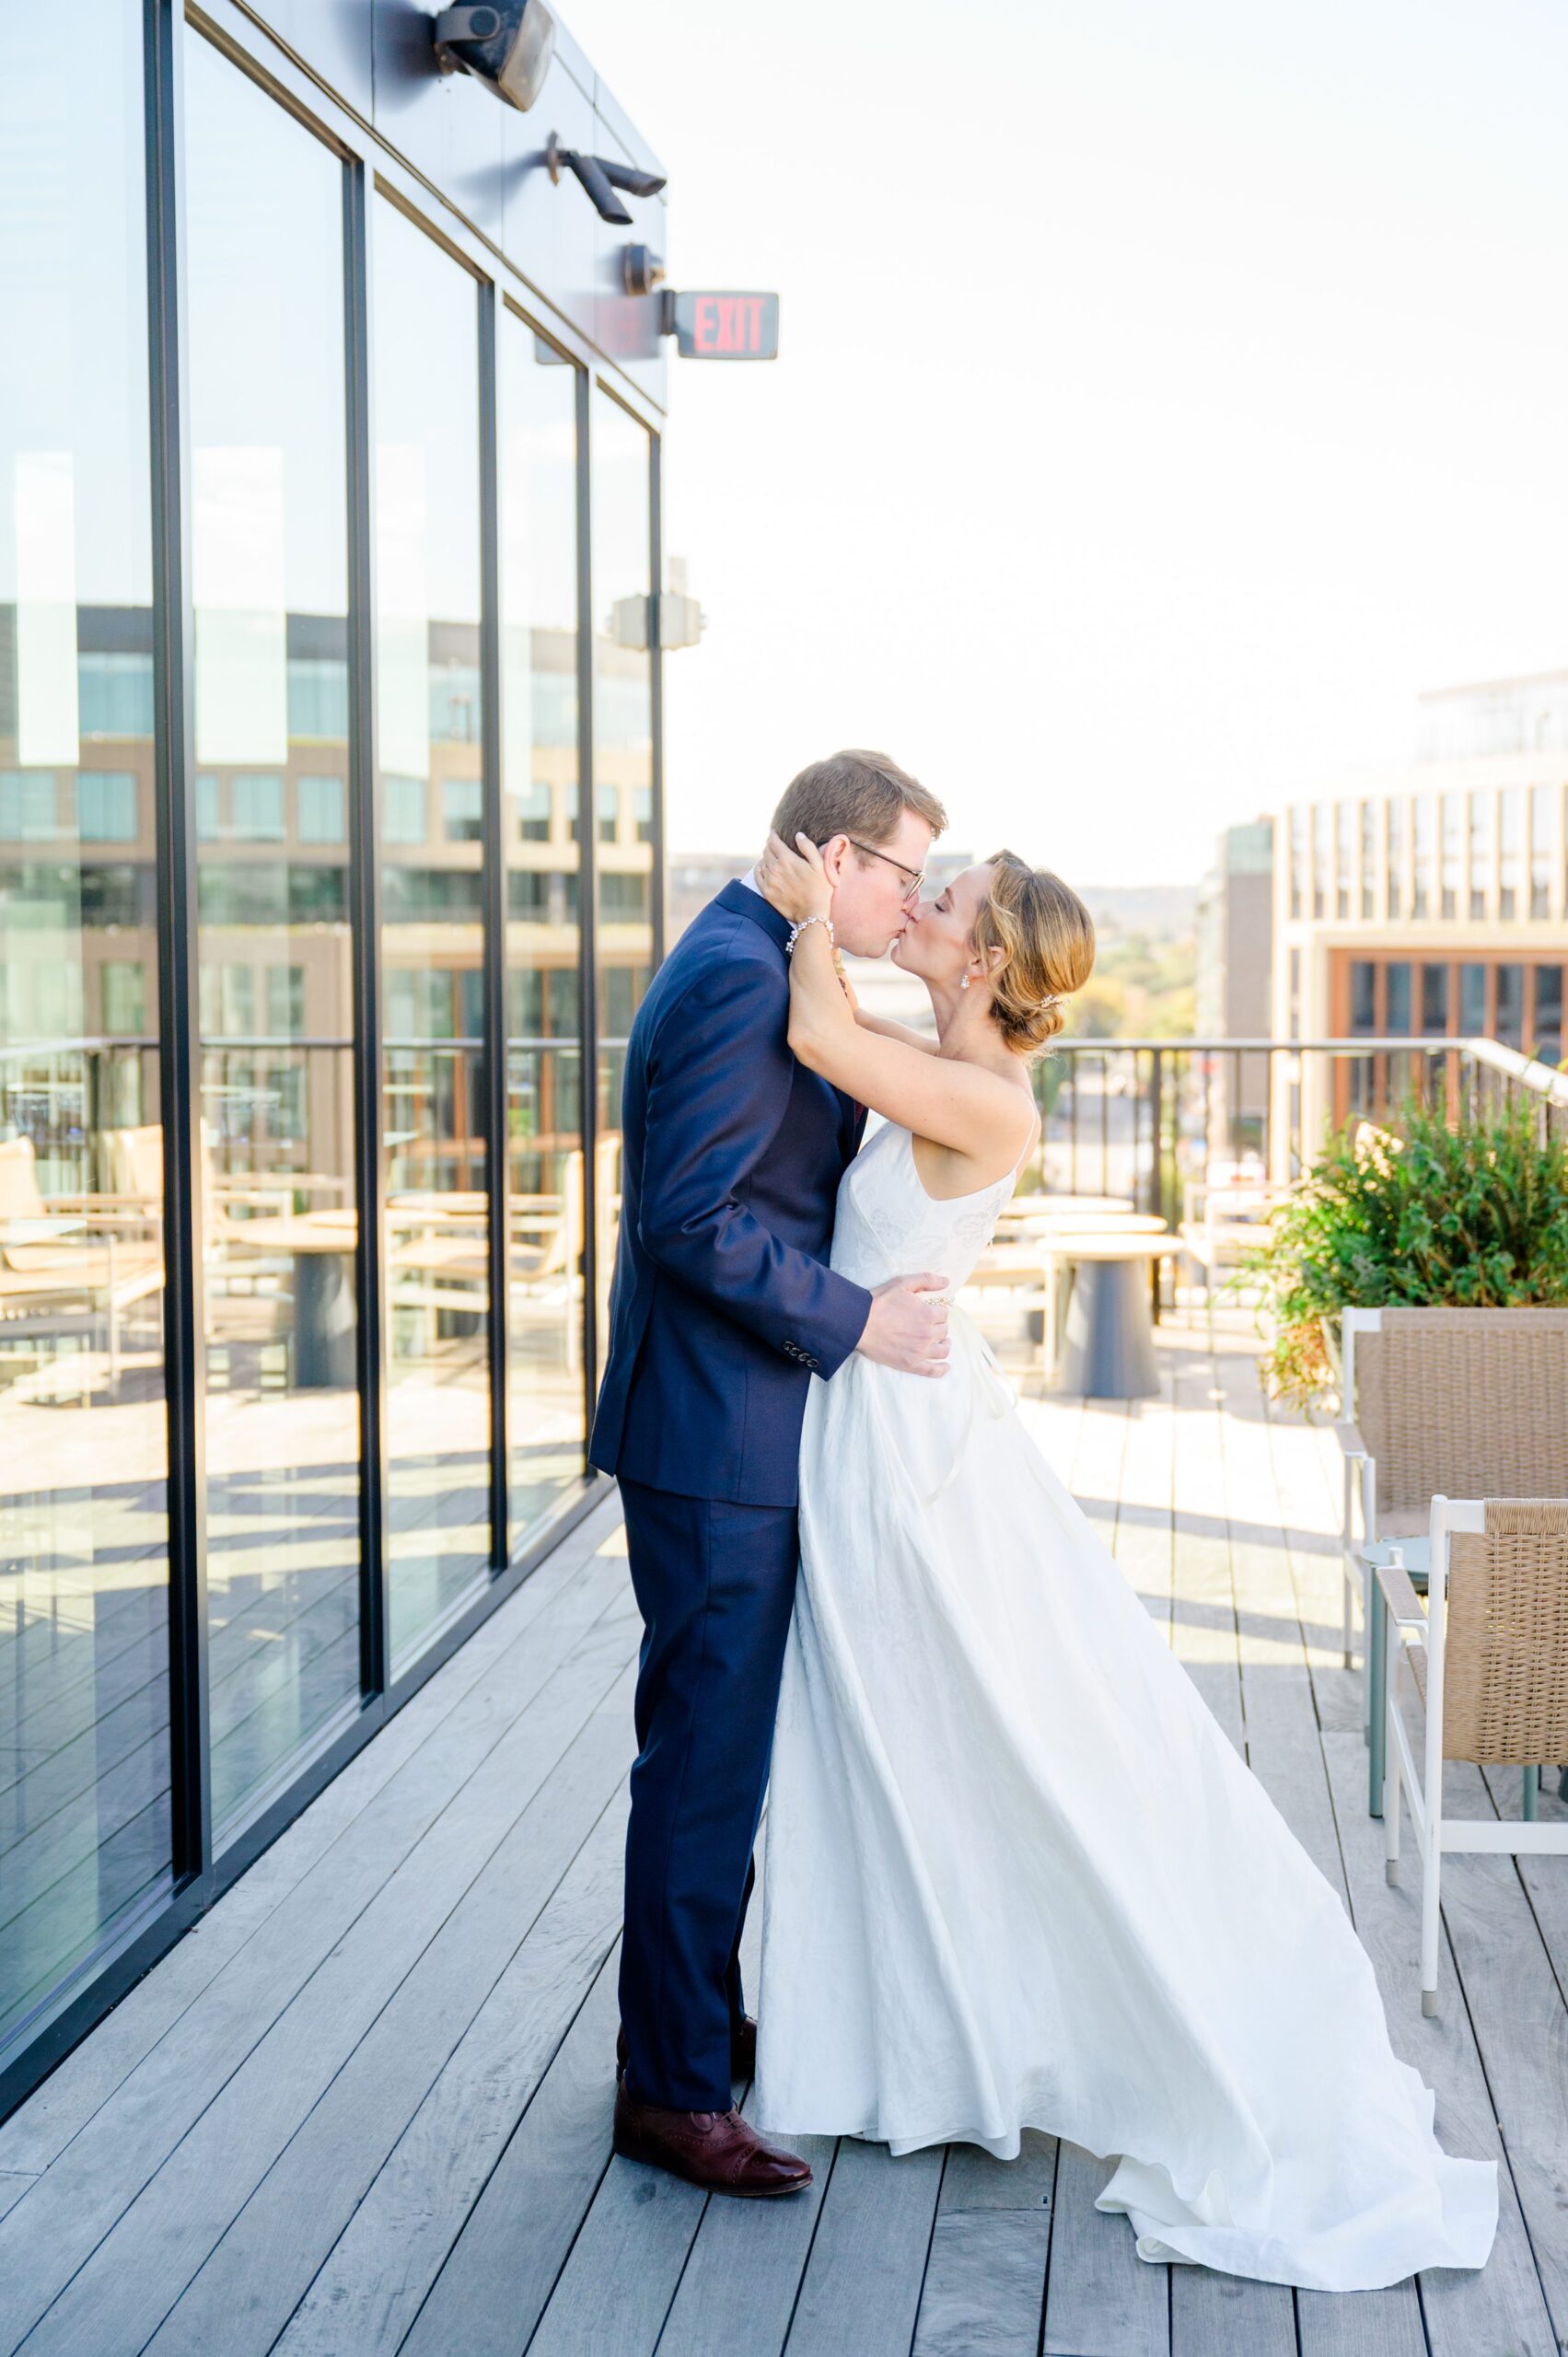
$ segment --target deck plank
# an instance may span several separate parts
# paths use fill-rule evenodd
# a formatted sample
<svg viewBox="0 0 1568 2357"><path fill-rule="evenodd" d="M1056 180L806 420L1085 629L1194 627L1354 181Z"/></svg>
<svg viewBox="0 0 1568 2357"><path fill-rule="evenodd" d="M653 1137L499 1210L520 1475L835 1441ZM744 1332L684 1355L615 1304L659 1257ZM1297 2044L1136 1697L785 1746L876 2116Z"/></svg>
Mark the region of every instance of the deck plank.
<svg viewBox="0 0 1568 2357"><path fill-rule="evenodd" d="M470 2211L459 2235L401 2346L402 2357L521 2357L535 2331L609 2163L614 2096L613 2052L618 2021L619 1937L521 2119ZM631 2255L611 2253L606 2288L612 2286Z"/></svg>
<svg viewBox="0 0 1568 2357"><path fill-rule="evenodd" d="M943 2169L943 2147L932 2146L895 2158L886 2145L842 2137L822 2203L784 2351L794 2357L908 2357L917 2316Z"/></svg>
<svg viewBox="0 0 1568 2357"><path fill-rule="evenodd" d="M948 2148L911 2357L1036 2357L1041 2328L1058 2149L1056 2138L1026 2130L1017 2160L1004 2164L972 2144Z"/></svg>
<svg viewBox="0 0 1568 2357"><path fill-rule="evenodd" d="M1143 2261L1136 2256L1133 2232L1128 2218L1095 2210L1094 2200L1114 2172L1115 2159L1098 2157L1063 2138L1056 2177L1041 2357L1167 2357L1170 2347L1170 2268Z"/></svg>

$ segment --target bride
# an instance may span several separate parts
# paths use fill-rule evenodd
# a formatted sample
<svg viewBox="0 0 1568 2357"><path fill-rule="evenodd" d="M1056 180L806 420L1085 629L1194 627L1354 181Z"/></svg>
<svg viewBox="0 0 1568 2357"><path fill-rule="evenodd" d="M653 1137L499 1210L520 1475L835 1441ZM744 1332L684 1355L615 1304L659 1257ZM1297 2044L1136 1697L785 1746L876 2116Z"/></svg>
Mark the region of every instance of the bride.
<svg viewBox="0 0 1568 2357"><path fill-rule="evenodd" d="M1481 2267L1496 2232L1496 2163L1449 2157L1434 2139L1434 2094L1391 2049L1372 1968L1341 1902L1217 1724L1106 1548L1027 1433L986 1344L957 1305L946 1376L934 1383L856 1358L810 1388L800 1456L800 1564L772 1756L755 2093L762 2130L885 2140L894 2154L956 2140L1011 2159L1029 2125L1118 2161L1095 2206L1129 2217L1140 2256L1332 2292L1386 2287L1428 2267ZM966 1283L1039 1131L1028 1066L1093 966L1093 926L1062 881L1005 852L964 872L912 919L893 959L928 985L938 1039L860 1015L837 971L820 855L772 836L757 880L792 921L790 1047L802 1062L887 1118L845 1172L838 1197L831 1265L867 1286L912 1267Z"/></svg>

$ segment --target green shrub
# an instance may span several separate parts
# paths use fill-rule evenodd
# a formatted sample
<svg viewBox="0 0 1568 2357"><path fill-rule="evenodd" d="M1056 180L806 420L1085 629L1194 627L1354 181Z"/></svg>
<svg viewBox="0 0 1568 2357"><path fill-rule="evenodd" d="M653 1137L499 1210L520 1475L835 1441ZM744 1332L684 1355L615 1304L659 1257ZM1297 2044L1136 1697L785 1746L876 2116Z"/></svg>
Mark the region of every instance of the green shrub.
<svg viewBox="0 0 1568 2357"><path fill-rule="evenodd" d="M1568 1302L1568 1147L1538 1140L1535 1108L1523 1099L1453 1128L1433 1109L1409 1101L1393 1119L1400 1146L1386 1151L1375 1141L1357 1156L1352 1127L1337 1133L1273 1217L1269 1242L1247 1259L1233 1283L1262 1284L1260 1326L1268 1340L1263 1376L1274 1394L1304 1403L1320 1397L1332 1381L1321 1323L1349 1306L1537 1306Z"/></svg>

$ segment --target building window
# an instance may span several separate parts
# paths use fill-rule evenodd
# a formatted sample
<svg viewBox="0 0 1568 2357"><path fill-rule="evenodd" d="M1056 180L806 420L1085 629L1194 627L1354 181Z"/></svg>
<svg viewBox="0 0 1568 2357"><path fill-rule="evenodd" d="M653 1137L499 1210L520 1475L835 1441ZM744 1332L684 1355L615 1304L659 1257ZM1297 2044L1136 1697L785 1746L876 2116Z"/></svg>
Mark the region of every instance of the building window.
<svg viewBox="0 0 1568 2357"><path fill-rule="evenodd" d="M536 782L521 788L516 796L517 811L517 834L520 841L544 842L552 838L552 795L548 784Z"/></svg>
<svg viewBox="0 0 1568 2357"><path fill-rule="evenodd" d="M140 963L110 959L101 968L101 1026L105 1034L111 1037L141 1037L145 1028L145 994L144 970Z"/></svg>
<svg viewBox="0 0 1568 2357"><path fill-rule="evenodd" d="M58 833L55 777L51 772L10 771L0 772L0 843L52 841Z"/></svg>
<svg viewBox="0 0 1568 2357"><path fill-rule="evenodd" d="M1487 989L1488 969L1485 963L1468 961L1459 966L1459 1030L1462 1036L1473 1037L1485 1035L1487 1021Z"/></svg>
<svg viewBox="0 0 1568 2357"><path fill-rule="evenodd" d="M1463 853L1463 797L1458 792L1448 792L1441 796L1441 914L1446 920L1458 916Z"/></svg>
<svg viewBox="0 0 1568 2357"><path fill-rule="evenodd" d="M1376 1030L1376 966L1371 960L1353 960L1350 969L1350 1028L1353 1033L1370 1033Z"/></svg>
<svg viewBox="0 0 1568 2357"><path fill-rule="evenodd" d="M151 740L154 727L153 663L149 654L81 651L77 655L76 672L80 735L84 737Z"/></svg>
<svg viewBox="0 0 1568 2357"><path fill-rule="evenodd" d="M265 1028L270 1037L291 1039L303 1034L306 1028L305 1011L305 970L299 964L268 966L265 975L266 1005Z"/></svg>
<svg viewBox="0 0 1568 2357"><path fill-rule="evenodd" d="M346 743L349 732L347 665L343 656L288 656L286 669L287 722L289 737L295 742ZM314 615L308 619L319 630L323 621L332 620Z"/></svg>
<svg viewBox="0 0 1568 2357"><path fill-rule="evenodd" d="M488 1307L490 1240L484 1206L488 1162L480 995L483 943L483 843L448 843L439 896L428 899L416 927L397 915L397 899L425 898L415 846L428 838L427 792L438 741L440 782L480 779L481 472L478 288L474 278L389 200L376 198L371 242L377 588L377 712L383 817L380 952L387 1020L380 1096L387 1206L381 1249L388 1271L389 1643L400 1671L486 1580L494 1544L484 1467L490 1447ZM406 1210L446 1193L460 1199L448 1218L422 1226ZM400 1031L403 1005L431 1018L428 1030ZM453 1484L454 1463L472 1468L475 1478Z"/></svg>
<svg viewBox="0 0 1568 2357"><path fill-rule="evenodd" d="M74 1203L50 1254L67 1304L37 1296L26 1318L11 1275L0 1377L6 1480L0 1496L0 1565L4 1566L5 1941L0 1945L0 2048L58 2018L67 1991L93 1958L173 1897L168 1772L169 1597L162 1224L153 1185L169 1077L160 1060L154 860L127 828L122 770L152 777L152 532L145 212L143 10L118 0L80 0L64 21L46 8L6 10L0 208L0 830L5 874L0 891L0 1138L9 1209ZM128 1197L111 1219L79 1200L99 1190ZM114 923L143 926L138 939L110 936ZM114 740L99 768L89 739ZM128 1049L150 1015L154 1036Z"/></svg>
<svg viewBox="0 0 1568 2357"><path fill-rule="evenodd" d="M652 787L636 787L633 793L633 807L636 838L639 842L651 843L655 838Z"/></svg>
<svg viewBox="0 0 1568 2357"><path fill-rule="evenodd" d="M620 795L613 785L600 785L597 792L596 800L598 822L598 838L600 843L612 844L617 841Z"/></svg>
<svg viewBox="0 0 1568 2357"><path fill-rule="evenodd" d="M1536 1053L1550 1063L1557 1063L1561 1059L1562 1048L1563 986L1564 970L1561 965L1540 965L1534 969L1533 1046Z"/></svg>
<svg viewBox="0 0 1568 2357"><path fill-rule="evenodd" d="M1449 996L1449 974L1447 964L1423 963L1421 969L1421 1028L1423 1036L1446 1035L1448 1028Z"/></svg>
<svg viewBox="0 0 1568 2357"><path fill-rule="evenodd" d="M1368 802L1361 806L1360 846L1361 865L1360 897L1360 912L1363 918L1371 919L1376 912L1376 860L1377 856L1377 805Z"/></svg>
<svg viewBox="0 0 1568 2357"><path fill-rule="evenodd" d="M337 775L301 775L296 782L296 794L299 840L303 843L321 845L340 845L346 840L344 780Z"/></svg>
<svg viewBox="0 0 1568 2357"><path fill-rule="evenodd" d="M1326 914L1327 894L1331 888L1334 856L1335 812L1332 804L1319 803L1314 809L1313 914L1319 919Z"/></svg>
<svg viewBox="0 0 1568 2357"><path fill-rule="evenodd" d="M1522 789L1506 788L1498 795L1500 852L1498 908L1500 919L1511 919L1517 913L1521 888L1524 812Z"/></svg>
<svg viewBox="0 0 1568 2357"><path fill-rule="evenodd" d="M237 774L231 782L232 837L236 842L283 842L285 837L283 778L277 774Z"/></svg>
<svg viewBox="0 0 1568 2357"><path fill-rule="evenodd" d="M424 778L384 773L382 779L382 842L396 845L423 845L426 839L426 782Z"/></svg>
<svg viewBox="0 0 1568 2357"><path fill-rule="evenodd" d="M445 780L442 789L443 825L447 840L450 842L479 842L482 836L482 784L477 779Z"/></svg>
<svg viewBox="0 0 1568 2357"><path fill-rule="evenodd" d="M1386 970L1387 1032L1391 1037L1406 1038L1411 1035L1411 969L1408 961L1390 961Z"/></svg>
<svg viewBox="0 0 1568 2357"><path fill-rule="evenodd" d="M1435 821L1433 797L1423 795L1416 797L1412 808L1413 846L1414 855L1411 914L1415 919L1424 918L1432 912L1434 901Z"/></svg>
<svg viewBox="0 0 1568 2357"><path fill-rule="evenodd" d="M1529 870L1530 877L1530 914L1533 920L1551 915L1551 885L1552 864L1551 819L1554 793L1551 786L1538 785L1531 789L1529 804L1530 824Z"/></svg>
<svg viewBox="0 0 1568 2357"><path fill-rule="evenodd" d="M1493 871L1493 842L1494 799L1489 792L1474 791L1469 795L1469 909L1471 919L1483 919L1490 912Z"/></svg>
<svg viewBox="0 0 1568 2357"><path fill-rule="evenodd" d="M85 842L135 842L138 832L137 781L134 773L79 771L77 776L77 812L79 838Z"/></svg>
<svg viewBox="0 0 1568 2357"><path fill-rule="evenodd" d="M1500 963L1495 969L1495 1006L1494 1035L1501 1043L1515 1048L1521 1047L1523 1039L1524 996L1524 968L1519 962Z"/></svg>
<svg viewBox="0 0 1568 2357"><path fill-rule="evenodd" d="M1309 856L1307 807L1303 805L1293 805L1289 814L1289 909L1292 919L1298 919L1303 915L1304 895Z"/></svg>
<svg viewBox="0 0 1568 2357"><path fill-rule="evenodd" d="M1387 874L1387 915L1397 919L1401 913L1403 857L1402 853L1402 829L1405 805L1401 800L1390 799L1385 807L1384 836Z"/></svg>

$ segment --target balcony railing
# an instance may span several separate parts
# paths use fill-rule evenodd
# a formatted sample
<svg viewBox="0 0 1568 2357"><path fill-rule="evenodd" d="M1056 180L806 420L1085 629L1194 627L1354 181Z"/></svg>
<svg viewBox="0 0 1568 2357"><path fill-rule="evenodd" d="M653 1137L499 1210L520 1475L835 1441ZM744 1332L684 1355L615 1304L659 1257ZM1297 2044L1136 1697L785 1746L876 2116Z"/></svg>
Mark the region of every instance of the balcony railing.
<svg viewBox="0 0 1568 2357"><path fill-rule="evenodd" d="M1515 1098L1536 1109L1539 1134L1568 1141L1568 1074L1488 1039L1360 1036L1284 1041L1272 1039L1058 1039L1035 1069L1036 1094L1044 1118L1035 1182L1047 1190L1119 1197L1175 1225L1189 1212L1193 1184L1250 1172L1277 1185L1293 1179L1313 1160L1329 1128L1358 1116L1394 1126L1403 1102L1441 1103L1456 1121Z"/></svg>

